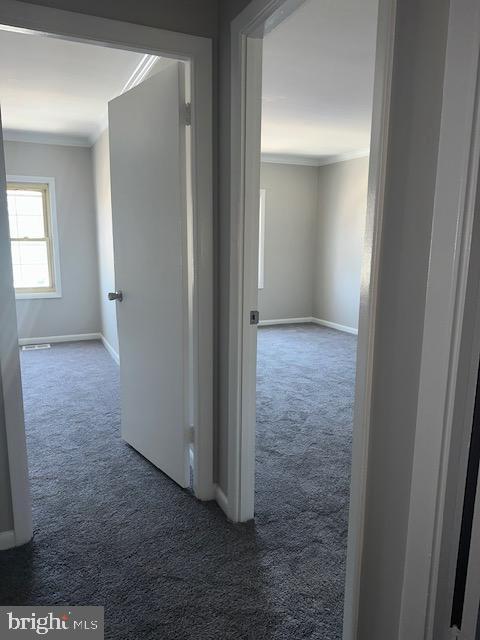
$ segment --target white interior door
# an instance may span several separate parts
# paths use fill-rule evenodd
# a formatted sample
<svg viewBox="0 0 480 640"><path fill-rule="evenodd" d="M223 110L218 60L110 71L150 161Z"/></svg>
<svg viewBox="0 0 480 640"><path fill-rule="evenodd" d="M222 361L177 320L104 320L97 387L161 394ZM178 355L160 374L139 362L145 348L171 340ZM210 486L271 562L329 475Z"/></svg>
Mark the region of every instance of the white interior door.
<svg viewBox="0 0 480 640"><path fill-rule="evenodd" d="M189 411L191 388L189 380L189 304L187 214L185 187L186 162L185 155L184 90L185 86L183 63L174 63L109 103L109 125L113 227L116 289L122 292L124 300L116 302L121 370L121 437L182 487L189 485Z"/></svg>

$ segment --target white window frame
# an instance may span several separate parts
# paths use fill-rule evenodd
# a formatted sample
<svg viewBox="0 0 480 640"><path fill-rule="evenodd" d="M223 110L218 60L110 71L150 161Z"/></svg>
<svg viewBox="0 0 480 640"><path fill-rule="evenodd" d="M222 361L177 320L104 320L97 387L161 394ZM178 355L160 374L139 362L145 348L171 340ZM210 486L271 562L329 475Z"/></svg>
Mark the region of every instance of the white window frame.
<svg viewBox="0 0 480 640"><path fill-rule="evenodd" d="M48 177L17 175L7 174L6 179L7 183L15 183L38 184L47 185L49 196L49 212L48 210L51 238L51 262L52 274L54 289L47 291L31 291L19 292L15 291L15 299L22 299L62 298L61 285L59 246L56 203L55 180L53 177Z"/></svg>
<svg viewBox="0 0 480 640"><path fill-rule="evenodd" d="M266 189L260 189L259 210L259 245L258 268L258 288L259 290L264 288L265 264L265 218L266 196Z"/></svg>

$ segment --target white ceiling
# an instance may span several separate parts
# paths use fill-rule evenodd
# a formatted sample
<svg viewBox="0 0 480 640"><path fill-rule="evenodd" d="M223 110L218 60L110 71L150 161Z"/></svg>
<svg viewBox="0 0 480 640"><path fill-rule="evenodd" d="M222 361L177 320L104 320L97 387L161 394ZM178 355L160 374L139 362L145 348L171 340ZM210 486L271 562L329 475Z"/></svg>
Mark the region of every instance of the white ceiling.
<svg viewBox="0 0 480 640"><path fill-rule="evenodd" d="M143 54L29 34L0 30L0 102L2 113L3 128L7 139L35 138L70 141L79 144L92 142L105 125L108 101L120 93L142 59Z"/></svg>
<svg viewBox="0 0 480 640"><path fill-rule="evenodd" d="M369 146L373 85L377 10L378 0L308 0L264 38L263 71L262 153L322 160L366 154Z"/></svg>

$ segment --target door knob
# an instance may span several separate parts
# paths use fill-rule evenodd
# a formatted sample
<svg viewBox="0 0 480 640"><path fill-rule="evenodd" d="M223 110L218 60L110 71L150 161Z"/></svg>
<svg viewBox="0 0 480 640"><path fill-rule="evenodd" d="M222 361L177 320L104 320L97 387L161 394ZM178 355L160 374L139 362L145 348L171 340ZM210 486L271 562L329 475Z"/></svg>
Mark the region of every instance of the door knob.
<svg viewBox="0 0 480 640"><path fill-rule="evenodd" d="M123 295L122 291L117 291L113 292L109 292L108 295L108 300L112 301L116 300L121 301L123 300Z"/></svg>

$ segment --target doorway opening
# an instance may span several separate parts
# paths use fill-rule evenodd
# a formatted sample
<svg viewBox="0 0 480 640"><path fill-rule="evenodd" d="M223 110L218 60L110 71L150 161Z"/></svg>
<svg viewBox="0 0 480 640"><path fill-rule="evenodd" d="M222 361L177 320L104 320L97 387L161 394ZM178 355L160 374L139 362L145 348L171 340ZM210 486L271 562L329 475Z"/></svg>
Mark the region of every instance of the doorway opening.
<svg viewBox="0 0 480 640"><path fill-rule="evenodd" d="M62 40L32 33L0 30L0 47L10 67L1 91L5 148L7 200L18 334L23 372L27 440L31 440L32 496L50 493L45 484L72 456L80 458L92 439L103 449L113 449L106 435L120 426L122 440L183 487L190 487L194 463L193 439L187 442L194 424L193 355L193 242L190 123L185 118L190 99L189 63L151 55ZM47 464L51 443L59 438L63 427L63 437L71 443L69 459L61 462L57 450L51 465ZM121 369L113 374L100 354L105 349ZM110 391L106 399L93 393L101 378ZM166 192L165 183L177 179L176 189ZM151 136L152 146L147 148L141 136ZM98 406L92 408L86 398L97 398ZM180 257L166 254L169 245ZM138 151L132 150L136 138L140 145ZM159 199L158 182L165 204ZM180 354L176 360L169 348Z"/></svg>
<svg viewBox="0 0 480 640"><path fill-rule="evenodd" d="M74 469L98 480L96 463L108 474L128 459L133 475L155 468L153 478L168 483L167 476L202 500L212 498L211 403L211 338L202 323L210 318L211 264L208 239L211 232L210 125L198 135L199 126L210 120L209 49L193 37L169 35L166 44L176 50L176 56L162 55L162 32L149 30L150 51L122 42L122 25L106 20L102 29L108 44L89 40L88 24L61 29L64 40L44 28L57 12L46 9L36 15L38 32L14 26L1 28L0 41L9 70L3 74L1 87L8 224L2 231L3 244L15 293L16 330L22 363L27 437L34 508L40 508L44 494L58 495L61 503L68 491L49 490L48 481L58 487L65 478L76 483ZM28 478L20 473L26 445L7 421L14 529L8 547L25 543L31 536ZM194 171L197 153L206 154L200 172ZM140 42L144 28L133 28L129 35ZM202 234L205 252L199 261L198 234ZM54 453L51 442L69 442ZM84 492L94 492L93 480ZM191 74L192 59L199 62ZM13 384L10 397L16 404Z"/></svg>
<svg viewBox="0 0 480 640"><path fill-rule="evenodd" d="M231 331L238 348L230 370L231 407L228 510L234 519L262 518L263 513L292 511L291 522L316 517L329 534L319 540L317 527L312 527L310 544L326 557L320 571L325 593L335 594L334 634L355 633L365 480L371 366L382 198L384 186L386 133L394 24L392 6L372 1L360 8L348 0L334 5L316 0L273 3L267 15L251 6L232 22L232 209L238 217L232 231L232 264Z"/></svg>
<svg viewBox="0 0 480 640"><path fill-rule="evenodd" d="M305 579L305 587L328 604L330 632L341 634L345 578L360 287L367 200L377 16L377 0L359 5L349 0L331 6L319 0L308 0L263 37L260 193L259 208L258 298L259 324L257 336L255 517L260 520L275 511L292 520L288 536L303 537L304 544L318 559L318 571Z"/></svg>

